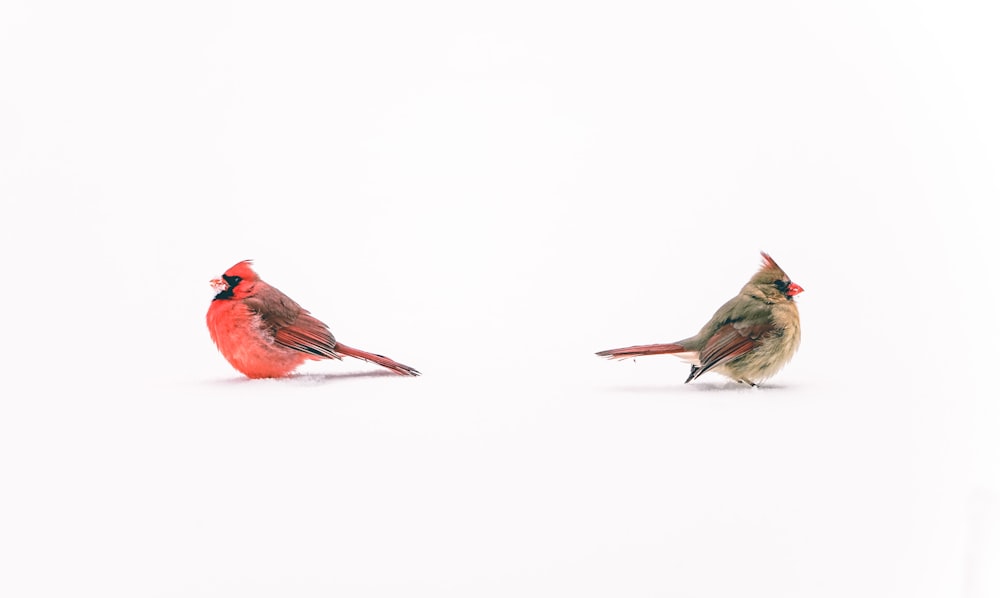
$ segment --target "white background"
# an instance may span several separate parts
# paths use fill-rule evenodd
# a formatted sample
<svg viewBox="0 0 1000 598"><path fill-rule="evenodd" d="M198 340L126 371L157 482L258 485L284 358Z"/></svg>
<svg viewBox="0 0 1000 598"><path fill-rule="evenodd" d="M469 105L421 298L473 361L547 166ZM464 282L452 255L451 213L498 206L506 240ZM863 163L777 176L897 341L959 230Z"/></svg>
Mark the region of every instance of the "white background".
<svg viewBox="0 0 1000 598"><path fill-rule="evenodd" d="M991 2L553 2L35 2L6 0L0 9L0 191L4 379L0 412L0 589L4 596L604 596L919 597L1000 595L1000 408L996 403L996 216L1000 149L999 12ZM799 355L765 388L748 391L711 375L684 386L687 366L666 356L618 364L593 357L594 350L687 337L755 271L763 248L807 291L799 299L805 337ZM249 257L264 277L330 324L339 340L416 366L420 379L382 375L363 362L311 362L292 380L246 381L217 354L204 326L212 276Z"/></svg>

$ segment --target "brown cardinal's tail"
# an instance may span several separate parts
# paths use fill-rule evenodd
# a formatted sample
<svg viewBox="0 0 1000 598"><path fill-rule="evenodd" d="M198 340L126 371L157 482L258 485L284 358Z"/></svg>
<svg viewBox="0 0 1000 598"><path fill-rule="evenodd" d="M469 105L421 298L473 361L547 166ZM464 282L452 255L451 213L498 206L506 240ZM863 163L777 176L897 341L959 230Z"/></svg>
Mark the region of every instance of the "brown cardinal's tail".
<svg viewBox="0 0 1000 598"><path fill-rule="evenodd" d="M652 344L650 345L644 345L634 346L597 352L596 355L613 359L625 359L642 356L665 354L671 354L684 353L688 350L678 344Z"/></svg>
<svg viewBox="0 0 1000 598"><path fill-rule="evenodd" d="M382 366L400 375L419 376L420 372L409 366L397 362L384 356L367 352L362 350L347 346L338 342L335 349L336 353L367 361Z"/></svg>

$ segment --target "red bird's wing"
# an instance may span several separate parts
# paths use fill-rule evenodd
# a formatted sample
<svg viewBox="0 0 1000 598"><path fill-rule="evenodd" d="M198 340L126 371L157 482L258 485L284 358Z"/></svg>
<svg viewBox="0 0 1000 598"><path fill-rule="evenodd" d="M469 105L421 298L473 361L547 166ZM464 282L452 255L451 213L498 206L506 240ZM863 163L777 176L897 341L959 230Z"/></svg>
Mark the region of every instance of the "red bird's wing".
<svg viewBox="0 0 1000 598"><path fill-rule="evenodd" d="M760 338L772 328L771 323L751 324L744 321L738 321L726 324L719 328L713 336L709 338L699 355L700 365L688 380L695 379L703 373L743 355L755 347L758 343Z"/></svg>
<svg viewBox="0 0 1000 598"><path fill-rule="evenodd" d="M275 330L274 339L276 343L298 351L325 358L342 359L336 351L337 344L332 334L326 325L303 310L302 314L290 325Z"/></svg>
<svg viewBox="0 0 1000 598"><path fill-rule="evenodd" d="M244 301L249 309L260 317L262 326L272 336L275 343L288 348L322 358L342 359L336 352L336 340L326 325L300 306L285 294L271 287L258 290L255 296L248 297Z"/></svg>

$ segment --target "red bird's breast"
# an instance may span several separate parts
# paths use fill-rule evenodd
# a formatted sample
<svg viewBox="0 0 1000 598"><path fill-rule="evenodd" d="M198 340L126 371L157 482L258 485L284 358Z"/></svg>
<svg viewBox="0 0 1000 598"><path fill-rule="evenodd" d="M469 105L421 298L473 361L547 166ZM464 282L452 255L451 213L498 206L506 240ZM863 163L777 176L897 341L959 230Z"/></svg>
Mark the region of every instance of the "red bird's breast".
<svg viewBox="0 0 1000 598"><path fill-rule="evenodd" d="M250 310L243 301L237 300L217 299L212 302L207 314L207 324L211 337L219 350L232 366L250 378L283 377L307 360L307 355L275 343L273 333L259 315Z"/></svg>

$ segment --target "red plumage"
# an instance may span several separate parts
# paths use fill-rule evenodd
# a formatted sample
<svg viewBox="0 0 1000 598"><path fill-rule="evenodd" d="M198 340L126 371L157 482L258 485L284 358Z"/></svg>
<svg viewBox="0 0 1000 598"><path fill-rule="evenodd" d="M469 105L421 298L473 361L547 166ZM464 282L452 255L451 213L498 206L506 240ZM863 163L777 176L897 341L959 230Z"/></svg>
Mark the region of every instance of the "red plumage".
<svg viewBox="0 0 1000 598"><path fill-rule="evenodd" d="M344 355L374 363L402 375L419 375L419 371L384 356L353 348L337 342L328 327L286 295L262 280L253 269L249 259L236 264L211 283L217 293L209 307L206 319L211 337L222 354L234 368L251 378L285 377L307 360L341 359Z"/></svg>

